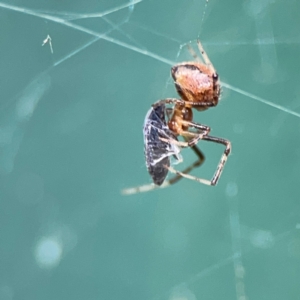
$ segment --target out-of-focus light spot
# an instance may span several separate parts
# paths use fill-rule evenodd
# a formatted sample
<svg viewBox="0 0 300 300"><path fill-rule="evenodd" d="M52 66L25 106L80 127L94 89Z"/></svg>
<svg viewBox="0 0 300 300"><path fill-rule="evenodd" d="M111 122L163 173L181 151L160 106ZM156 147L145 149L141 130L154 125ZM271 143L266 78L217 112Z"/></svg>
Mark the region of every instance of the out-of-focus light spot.
<svg viewBox="0 0 300 300"><path fill-rule="evenodd" d="M260 230L256 230L251 233L250 240L253 245L254 246L258 248L262 248L264 249L272 247L274 243L274 238L272 233L268 231Z"/></svg>
<svg viewBox="0 0 300 300"><path fill-rule="evenodd" d="M0 286L0 299L3 300L12 300L14 295L14 293L11 287L10 287L6 285L2 285L4 286Z"/></svg>
<svg viewBox="0 0 300 300"><path fill-rule="evenodd" d="M36 261L40 268L47 269L49 269L57 266L60 262L63 250L63 248L61 244L56 238L50 237L42 237L38 242L36 246L35 253L35 257Z"/></svg>
<svg viewBox="0 0 300 300"><path fill-rule="evenodd" d="M300 229L300 224L298 224L300 223L296 224L296 229Z"/></svg>
<svg viewBox="0 0 300 300"><path fill-rule="evenodd" d="M229 182L226 187L225 193L226 191L227 196L231 197L235 197L238 193L238 187L236 183L234 182Z"/></svg>
<svg viewBox="0 0 300 300"><path fill-rule="evenodd" d="M0 134L0 173L11 173L14 168L14 162L24 135L24 124L29 121L36 107L46 91L48 90L51 85L50 75L42 74L36 78L25 88L17 101L15 109L13 111L6 113L6 116L1 127Z"/></svg>

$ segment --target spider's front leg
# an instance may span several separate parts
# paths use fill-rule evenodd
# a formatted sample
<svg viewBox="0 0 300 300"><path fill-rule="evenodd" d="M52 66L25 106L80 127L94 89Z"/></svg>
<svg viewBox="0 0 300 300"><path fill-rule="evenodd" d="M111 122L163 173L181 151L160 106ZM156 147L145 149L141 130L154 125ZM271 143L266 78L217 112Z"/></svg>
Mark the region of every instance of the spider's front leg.
<svg viewBox="0 0 300 300"><path fill-rule="evenodd" d="M185 142L179 141L173 139L167 138L160 138L160 140L165 141L163 142L174 144L183 148L195 146L198 142L199 140L203 139L203 137L209 134L210 130L211 130L209 126L193 122L187 121L182 121L182 125L189 127L192 127L196 129L196 133L188 130L184 130L180 131L179 135L185 138Z"/></svg>
<svg viewBox="0 0 300 300"><path fill-rule="evenodd" d="M195 177L195 176L187 174L186 169L182 172L179 171L170 166L165 166L169 171L173 173L188 179L197 181L198 182L206 185L215 186L217 183L220 177L223 170L228 157L231 151L231 145L230 141L221 138L205 135L201 138L204 140L220 144L223 144L225 147L224 153L221 157L220 161L216 170L211 180ZM190 167L189 172L194 168L195 167Z"/></svg>
<svg viewBox="0 0 300 300"><path fill-rule="evenodd" d="M153 104L152 105L153 108L155 108L162 105L167 104L179 104L184 105L185 103L185 101L179 99L173 98L164 98L166 99L159 100Z"/></svg>
<svg viewBox="0 0 300 300"><path fill-rule="evenodd" d="M203 137L203 140L216 143L221 144L225 146L225 149L223 154L221 157L220 161L213 177L211 181L211 185L216 185L219 179L224 168L226 162L231 151L231 145L230 141L222 138L210 136L207 136Z"/></svg>
<svg viewBox="0 0 300 300"><path fill-rule="evenodd" d="M191 127L196 129L196 132L188 131L190 130L184 131L180 134L187 140L188 140L188 146L191 147L192 147L197 144L199 140L203 139L203 137L208 135L209 134L211 129L210 128L209 126L193 122L187 121L182 121L182 124L185 126Z"/></svg>

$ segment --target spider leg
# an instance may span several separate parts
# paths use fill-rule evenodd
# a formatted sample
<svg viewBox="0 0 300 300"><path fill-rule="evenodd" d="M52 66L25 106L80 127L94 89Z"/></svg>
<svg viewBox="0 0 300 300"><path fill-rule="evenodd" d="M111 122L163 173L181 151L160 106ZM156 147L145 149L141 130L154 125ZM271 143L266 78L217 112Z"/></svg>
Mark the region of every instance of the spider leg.
<svg viewBox="0 0 300 300"><path fill-rule="evenodd" d="M216 103L212 101L208 102L198 102L186 101L181 99L173 98L168 98L160 100L159 100L153 104L152 105L153 108L166 104L178 104L185 105L183 106L189 105L193 107L212 107L216 106Z"/></svg>
<svg viewBox="0 0 300 300"><path fill-rule="evenodd" d="M182 148L189 147L189 143L187 142L178 141L174 139L170 138L162 138L160 137L159 139L164 142L167 143L176 145L182 147Z"/></svg>
<svg viewBox="0 0 300 300"><path fill-rule="evenodd" d="M152 105L153 108L160 106L164 104L180 104L184 105L186 101L174 98L165 98L167 99L159 100L153 104Z"/></svg>
<svg viewBox="0 0 300 300"><path fill-rule="evenodd" d="M231 151L231 143L227 140L221 138L209 136L203 136L202 139L208 141L217 143L222 144L226 147L225 148L223 155L221 157L220 161L212 179L210 181L206 179L199 178L185 173L186 172L181 172L176 170L172 167L165 166L171 172L177 174L177 176L181 176L188 179L193 180L194 180L203 184L215 186L213 185L216 185L220 177L223 170L224 166Z"/></svg>
<svg viewBox="0 0 300 300"><path fill-rule="evenodd" d="M182 178L184 177L184 176L177 174L169 180L165 180L161 186L158 186L154 184L153 183L130 188L123 189L121 192L124 195L130 195L143 192L148 192L157 189L161 188L165 188L169 186L174 184ZM196 161L191 165L182 171L183 174L186 174L190 172L195 168L201 166L205 160L205 157L201 151L197 146L193 146L191 149L193 150L198 157L198 160Z"/></svg>
<svg viewBox="0 0 300 300"><path fill-rule="evenodd" d="M196 132L187 131L183 131L180 135L184 136L185 137L193 137L188 140L188 146L191 147L192 147L197 144L199 140L203 139L204 136L208 135L211 129L210 128L210 127L205 125L193 122L187 121L182 121L182 124L186 126L195 128L196 130Z"/></svg>
<svg viewBox="0 0 300 300"><path fill-rule="evenodd" d="M200 183L207 185L211 185L211 182L208 180L196 177L174 169L173 167L169 166L164 166L171 172L177 174L177 176L179 176L192 180L194 180Z"/></svg>
<svg viewBox="0 0 300 300"><path fill-rule="evenodd" d="M208 136L204 136L203 139L204 140L220 144L223 144L225 147L224 153L222 155L220 161L213 177L210 183L210 185L216 185L220 177L226 162L229 155L231 151L231 145L230 141L227 140L222 138L210 136L206 135Z"/></svg>
<svg viewBox="0 0 300 300"><path fill-rule="evenodd" d="M197 45L203 59L200 58L195 51L191 45L189 44L186 45L191 55L195 60L195 61L200 62L204 62L215 74L216 72L216 71L206 52L204 49L202 44L198 38L197 43Z"/></svg>
<svg viewBox="0 0 300 300"><path fill-rule="evenodd" d="M218 104L214 101L200 102L184 101L185 105L189 105L189 106L197 108L198 107L213 107L217 105Z"/></svg>
<svg viewBox="0 0 300 300"><path fill-rule="evenodd" d="M209 134L210 130L211 130L209 126L203 125L198 123L186 121L182 121L182 124L186 126L196 128L196 132L187 131L189 130L179 132L181 133L179 135L184 137L186 141L185 142L179 141L169 138L160 138L160 140L165 142L167 143L174 144L183 148L195 146L198 142L199 140L203 139L204 136Z"/></svg>
<svg viewBox="0 0 300 300"><path fill-rule="evenodd" d="M130 188L123 189L121 192L123 195L130 195L145 192L151 191L160 188L162 188L166 187L170 185L168 182L169 181L164 181L162 185L160 186L158 186L153 183L139 186Z"/></svg>
<svg viewBox="0 0 300 300"><path fill-rule="evenodd" d="M190 173L193 169L200 166L204 163L205 159L205 157L201 150L195 145L196 146L191 147L191 148L195 153L198 157L198 160L196 161L191 165L182 171L181 173L186 174ZM180 175L182 174L176 174L175 176L167 181L169 184L167 185L172 185L184 177Z"/></svg>
<svg viewBox="0 0 300 300"><path fill-rule="evenodd" d="M194 180L203 184L215 186L213 185L216 185L219 179L224 168L224 166L231 151L231 143L227 140L221 138L205 135L201 138L204 140L216 143L223 144L225 147L224 153L221 157L220 161L212 179L210 181L206 179L199 178L188 174L193 168L190 169L189 172L185 172L186 170L182 172L179 171L170 166L166 166L167 169L171 172L177 174L177 176L181 176L188 179L193 180Z"/></svg>
<svg viewBox="0 0 300 300"><path fill-rule="evenodd" d="M214 73L216 73L216 71L208 56L203 47L199 39L197 41L198 48L203 58L205 63L209 68L213 70Z"/></svg>
<svg viewBox="0 0 300 300"><path fill-rule="evenodd" d="M190 44L187 44L187 46L188 50L193 58L198 62L202 62L202 61L193 48Z"/></svg>

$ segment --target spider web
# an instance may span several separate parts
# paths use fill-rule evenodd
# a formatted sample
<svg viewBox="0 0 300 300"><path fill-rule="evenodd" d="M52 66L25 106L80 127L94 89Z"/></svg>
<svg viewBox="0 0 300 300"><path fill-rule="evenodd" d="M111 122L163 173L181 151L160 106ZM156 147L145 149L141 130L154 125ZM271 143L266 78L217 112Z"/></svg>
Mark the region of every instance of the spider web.
<svg viewBox="0 0 300 300"><path fill-rule="evenodd" d="M299 8L298 2L252 1L243 3L225 2L219 0L184 2L143 0L98 2L92 1L69 1L62 3L32 0L0 2L2 41L1 81L0 162L2 199L1 216L3 232L1 237L3 269L0 273L0 299L31 299L49 298L124 299L295 299L299 296L300 258L298 184L300 159L299 154L299 63L297 59L300 41L296 13ZM190 43L195 50L198 36L222 79L222 98L218 107L195 115L195 121L211 126L214 135L230 139L234 148L217 188L207 187L185 180L167 189L123 199L119 194L120 188L150 182L143 161L141 124L150 104L161 98L177 96L169 76L169 66L179 61L192 60L185 46ZM194 174L208 179L211 175L222 151L216 146L199 143L206 156L206 163ZM183 154L186 164L196 159L186 150Z"/></svg>

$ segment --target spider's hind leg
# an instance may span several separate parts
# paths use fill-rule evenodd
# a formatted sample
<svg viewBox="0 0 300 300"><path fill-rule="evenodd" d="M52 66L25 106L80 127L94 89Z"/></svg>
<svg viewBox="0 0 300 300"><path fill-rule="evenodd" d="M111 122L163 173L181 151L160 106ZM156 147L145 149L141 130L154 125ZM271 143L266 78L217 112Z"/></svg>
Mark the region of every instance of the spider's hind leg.
<svg viewBox="0 0 300 300"><path fill-rule="evenodd" d="M231 145L230 141L227 140L222 138L210 136L204 136L203 139L204 140L216 143L221 144L225 146L225 149L222 155L216 170L213 177L211 181L211 185L216 185L220 177L223 170L228 157L231 151Z"/></svg>
<svg viewBox="0 0 300 300"><path fill-rule="evenodd" d="M181 176L188 179L193 180L194 180L203 184L214 186L216 185L220 177L223 170L228 157L231 151L231 143L227 140L221 138L205 135L201 138L204 140L224 145L225 149L222 155L216 170L211 180L204 179L200 178L187 174L188 173L194 168L193 165L182 172L179 171L170 166L165 166L170 172L174 173L178 176ZM194 148L195 146L193 148L194 150L198 148Z"/></svg>
<svg viewBox="0 0 300 300"><path fill-rule="evenodd" d="M192 149L198 157L198 160L188 167L181 172L176 173L176 175L168 180L165 180L161 186L158 186L152 183L150 184L142 185L137 187L127 188L122 190L122 194L125 195L130 195L144 192L148 192L156 189L169 187L170 186L178 182L181 178L186 177L181 175L181 174L185 174L186 175L191 172L194 168L201 166L205 160L205 158L203 154L200 149L196 146L193 146Z"/></svg>
<svg viewBox="0 0 300 300"><path fill-rule="evenodd" d="M195 153L198 157L198 160L197 160L191 165L185 169L181 172L176 173L176 175L170 179L168 180L169 184L170 185L174 184L182 178L185 177L180 174L186 174L190 173L193 169L200 166L204 163L205 159L205 157L201 150L195 145L196 146L191 147L191 148Z"/></svg>

